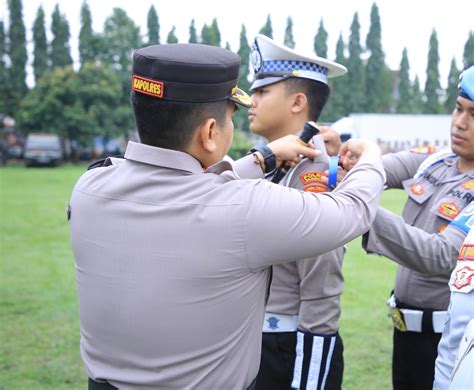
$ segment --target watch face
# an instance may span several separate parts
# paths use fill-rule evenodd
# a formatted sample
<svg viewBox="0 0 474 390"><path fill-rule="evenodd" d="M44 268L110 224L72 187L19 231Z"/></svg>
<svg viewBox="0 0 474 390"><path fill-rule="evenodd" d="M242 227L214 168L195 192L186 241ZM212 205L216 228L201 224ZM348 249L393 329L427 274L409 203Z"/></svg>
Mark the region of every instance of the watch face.
<svg viewBox="0 0 474 390"><path fill-rule="evenodd" d="M258 46L257 41L254 41L253 46L252 44L251 57L252 65L255 73L259 72L262 66L262 57Z"/></svg>

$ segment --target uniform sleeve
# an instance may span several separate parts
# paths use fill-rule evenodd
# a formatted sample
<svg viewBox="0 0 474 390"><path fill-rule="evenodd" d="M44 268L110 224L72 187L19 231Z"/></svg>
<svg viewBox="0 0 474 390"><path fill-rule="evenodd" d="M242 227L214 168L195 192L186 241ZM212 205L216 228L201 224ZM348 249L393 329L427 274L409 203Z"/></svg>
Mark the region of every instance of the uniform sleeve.
<svg viewBox="0 0 474 390"><path fill-rule="evenodd" d="M303 192L262 181L256 181L250 191L246 216L247 232L247 248L249 267L256 270L271 265L319 255L338 247L367 231L374 217L385 179L381 158L367 158L359 162L332 193L321 193Z"/></svg>
<svg viewBox="0 0 474 390"><path fill-rule="evenodd" d="M388 188L403 188L402 183L405 180L412 178L416 173L419 166L430 154L423 154L410 151L402 151L402 152L386 154L382 157L387 179L386 184Z"/></svg>
<svg viewBox="0 0 474 390"><path fill-rule="evenodd" d="M220 173L221 176L231 180L236 178L241 179L260 179L264 177L264 175L259 165L256 163L255 156L251 155L248 155L234 161L228 161L232 166L232 170L228 170Z"/></svg>
<svg viewBox="0 0 474 390"><path fill-rule="evenodd" d="M373 253L385 256L404 266L419 272L430 275L445 274L455 266L457 255L465 237L466 233L450 224L442 233L429 233L419 228L409 225L399 216L383 208L379 207L369 233L364 236L362 243L364 249L369 253Z"/></svg>

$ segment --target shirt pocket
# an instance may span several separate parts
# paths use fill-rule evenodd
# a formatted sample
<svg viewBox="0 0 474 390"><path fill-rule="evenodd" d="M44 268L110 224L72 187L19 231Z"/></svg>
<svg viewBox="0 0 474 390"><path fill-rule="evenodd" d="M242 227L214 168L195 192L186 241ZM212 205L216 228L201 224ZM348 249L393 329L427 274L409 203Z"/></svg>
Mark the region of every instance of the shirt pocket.
<svg viewBox="0 0 474 390"><path fill-rule="evenodd" d="M426 201L431 198L434 192L433 186L422 178L414 178L406 180L402 183L404 189L408 195L408 200L403 211L403 217L406 222L412 226L419 214L423 209Z"/></svg>

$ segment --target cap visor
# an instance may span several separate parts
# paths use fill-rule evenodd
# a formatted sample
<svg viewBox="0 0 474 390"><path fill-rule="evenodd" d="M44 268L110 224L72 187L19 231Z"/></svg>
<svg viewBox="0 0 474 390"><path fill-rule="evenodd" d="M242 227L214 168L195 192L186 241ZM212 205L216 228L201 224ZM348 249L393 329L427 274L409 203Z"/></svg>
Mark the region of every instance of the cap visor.
<svg viewBox="0 0 474 390"><path fill-rule="evenodd" d="M258 79L254 81L254 82L250 88L251 91L257 88L276 83L284 80L288 78L289 77L266 77L264 78Z"/></svg>
<svg viewBox="0 0 474 390"><path fill-rule="evenodd" d="M238 104L248 108L251 106L251 100L249 95L244 91L238 88L236 88L235 92L228 98Z"/></svg>

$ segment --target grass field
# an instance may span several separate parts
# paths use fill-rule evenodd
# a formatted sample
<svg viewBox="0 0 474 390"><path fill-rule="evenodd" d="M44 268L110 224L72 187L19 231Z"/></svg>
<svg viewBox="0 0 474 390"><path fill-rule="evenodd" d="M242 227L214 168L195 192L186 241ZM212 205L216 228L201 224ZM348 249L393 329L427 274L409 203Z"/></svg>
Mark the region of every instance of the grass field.
<svg viewBox="0 0 474 390"><path fill-rule="evenodd" d="M65 166L53 169L25 168L18 166L0 168L0 389L86 389L86 378L79 355L79 328L75 284L74 263L70 247L68 227L66 219L66 206L74 183L84 170L84 166ZM391 346L391 322L386 316L385 302L393 284L395 265L386 259L366 256L360 248L360 240L356 240L349 245L344 264L346 287L343 299L341 330L345 345L345 358L344 389L387 389L391 387L390 370ZM392 210L400 212L405 196L397 190L384 194L383 205Z"/></svg>

